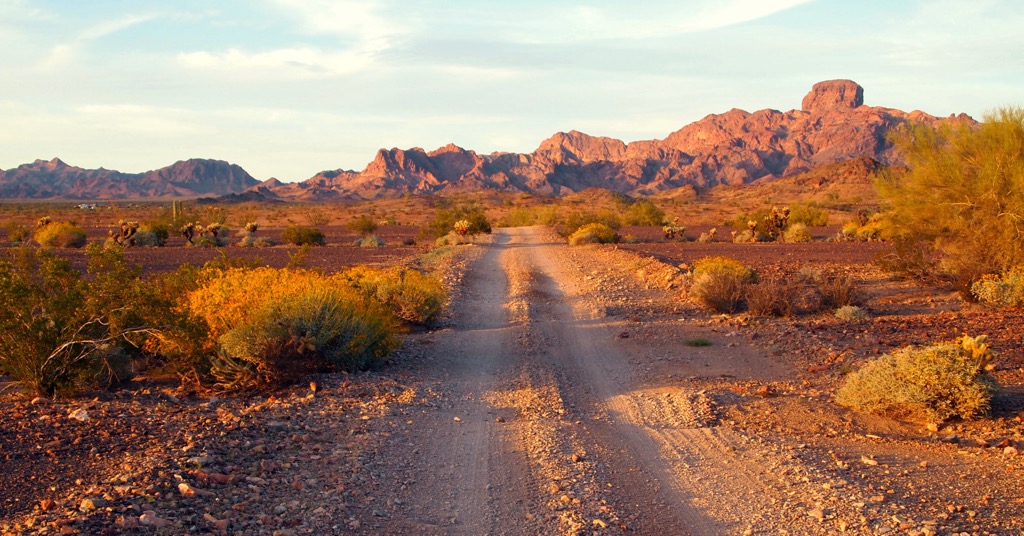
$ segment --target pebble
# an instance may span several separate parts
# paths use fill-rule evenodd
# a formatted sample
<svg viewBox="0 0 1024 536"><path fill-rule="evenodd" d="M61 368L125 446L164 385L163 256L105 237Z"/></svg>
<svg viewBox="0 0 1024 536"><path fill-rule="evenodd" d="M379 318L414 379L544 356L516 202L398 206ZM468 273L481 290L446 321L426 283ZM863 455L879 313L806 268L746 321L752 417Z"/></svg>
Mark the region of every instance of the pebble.
<svg viewBox="0 0 1024 536"><path fill-rule="evenodd" d="M88 512L104 506L108 503L103 498L86 498L81 501L79 508L79 511L84 512Z"/></svg>

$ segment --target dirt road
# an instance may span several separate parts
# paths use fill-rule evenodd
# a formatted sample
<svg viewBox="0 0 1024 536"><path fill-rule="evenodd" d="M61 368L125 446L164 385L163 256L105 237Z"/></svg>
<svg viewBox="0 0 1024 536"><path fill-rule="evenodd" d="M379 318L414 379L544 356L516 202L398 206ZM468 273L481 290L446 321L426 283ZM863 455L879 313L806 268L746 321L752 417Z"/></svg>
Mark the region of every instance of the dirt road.
<svg viewBox="0 0 1024 536"><path fill-rule="evenodd" d="M606 315L610 304L581 286L591 275L571 258L565 244L553 240L542 227L498 230L493 245L468 269L450 328L424 337L420 344L429 348L420 373L439 396L436 405L409 417L406 427L382 458L394 462L394 473L403 475L401 507L380 527L383 532L399 534L572 534L592 530L649 534L743 534L764 521L780 517L780 507L796 512L788 524L795 533L815 533L815 520L804 513L811 505L790 502L778 483L798 470L775 450L737 432L717 427L714 404L703 391L642 381L630 352L640 351L623 330L622 319ZM712 360L721 374L766 378L783 373L777 364L749 349L723 347L700 350L677 343L661 344L658 350L673 353L682 371L703 369Z"/></svg>

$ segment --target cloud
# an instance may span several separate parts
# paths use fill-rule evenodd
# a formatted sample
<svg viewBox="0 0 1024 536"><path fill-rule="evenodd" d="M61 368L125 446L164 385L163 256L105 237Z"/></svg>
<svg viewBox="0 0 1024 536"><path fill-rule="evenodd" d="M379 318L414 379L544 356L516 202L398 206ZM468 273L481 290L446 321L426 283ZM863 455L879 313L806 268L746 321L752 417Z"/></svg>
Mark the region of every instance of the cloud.
<svg viewBox="0 0 1024 536"><path fill-rule="evenodd" d="M319 78L350 74L367 68L373 64L372 54L357 50L333 52L310 46L284 48L261 52L249 52L234 47L222 52L205 52L182 53L178 55L178 60L187 67L220 73L228 73L270 78Z"/></svg>
<svg viewBox="0 0 1024 536"><path fill-rule="evenodd" d="M100 22L78 33L72 40L56 44L50 47L49 54L39 62L38 69L44 71L53 71L61 69L78 59L83 51L90 43L134 26L157 19L159 14L131 15Z"/></svg>
<svg viewBox="0 0 1024 536"><path fill-rule="evenodd" d="M396 40L409 30L405 25L394 18L382 15L385 7L382 3L366 0L272 0L272 4L286 14L298 20L302 30L315 34L323 34L356 39L355 48L364 53L382 52L394 46Z"/></svg>

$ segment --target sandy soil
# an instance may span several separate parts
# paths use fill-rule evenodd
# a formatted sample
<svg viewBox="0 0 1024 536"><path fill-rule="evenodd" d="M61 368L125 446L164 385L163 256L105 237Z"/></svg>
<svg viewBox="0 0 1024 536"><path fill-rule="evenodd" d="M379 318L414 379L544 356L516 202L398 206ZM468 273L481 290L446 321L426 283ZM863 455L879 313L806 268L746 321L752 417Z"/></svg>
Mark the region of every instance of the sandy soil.
<svg viewBox="0 0 1024 536"><path fill-rule="evenodd" d="M708 315L680 300L678 268L647 255L606 247L569 248L543 228L498 229L490 245L468 248L451 272L455 293L445 328L411 335L386 368L375 373L318 377L316 392L303 385L268 397L223 400L189 396L152 385L90 401L28 402L5 395L7 409L0 413L0 530L14 534L539 534L1020 534L1024 523L1024 459L1013 451L1023 446L1018 365L1004 366L999 379L1008 387L993 418L973 423L954 423L937 430L850 414L830 402L840 372L820 365L850 361L881 350L875 339L861 345L860 332L820 318L770 321ZM90 411L85 422L71 416L78 408ZM688 346L693 339L707 339L711 346ZM943 309L943 300L920 307Z"/></svg>

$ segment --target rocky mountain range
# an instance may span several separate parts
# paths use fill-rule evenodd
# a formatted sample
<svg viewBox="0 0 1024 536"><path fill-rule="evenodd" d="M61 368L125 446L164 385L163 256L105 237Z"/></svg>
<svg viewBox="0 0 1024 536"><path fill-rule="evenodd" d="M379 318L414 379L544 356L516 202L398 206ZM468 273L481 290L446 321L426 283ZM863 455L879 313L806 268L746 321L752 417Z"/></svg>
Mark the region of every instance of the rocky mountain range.
<svg viewBox="0 0 1024 536"><path fill-rule="evenodd" d="M0 170L0 198L43 199L74 199L78 200L180 197L192 197L208 195L218 196L243 191L260 183L239 166L218 160L194 159L180 161L170 166L143 173L131 174L105 169L85 169L67 164L57 158L48 161L40 160L5 171Z"/></svg>
<svg viewBox="0 0 1024 536"><path fill-rule="evenodd" d="M965 114L940 118L918 111L908 112L864 105L864 88L850 80L833 80L817 83L803 99L800 109L783 112L771 109L748 112L737 109L708 116L660 139L625 142L575 131L555 133L531 153L494 153L485 155L450 144L429 152L420 148L379 150L374 160L361 171L339 169L323 171L300 183L285 183L272 179L259 184L240 168L220 161L191 160L145 174L129 175L107 170L82 170L57 161L37 161L0 174L0 197L44 198L49 197L79 198L228 195L235 201L279 199L320 201L372 199L424 194L446 194L487 189L561 195L595 187L635 196L662 195L706 190L719 185L736 185L768 181L864 156L886 166L903 163L887 137L891 131L913 121L937 126L942 121L975 122Z"/></svg>
<svg viewBox="0 0 1024 536"><path fill-rule="evenodd" d="M630 195L669 194L676 189L703 190L720 185L738 185L793 175L819 167L865 156L885 165L902 164L887 137L890 131L912 121L935 125L943 121L975 121L964 114L941 119L919 111L907 112L888 108L864 106L863 88L851 80L835 80L816 83L802 101L801 109L784 112L768 109L750 113L736 108L722 114L712 114L661 139L627 143L613 138L597 137L576 131L558 133L543 141L532 154L498 153L483 155L450 144L428 153L421 148L381 150L363 171L326 170L303 182L260 187L263 195L305 199L367 199L415 194L440 194L488 189L558 195L596 187Z"/></svg>

